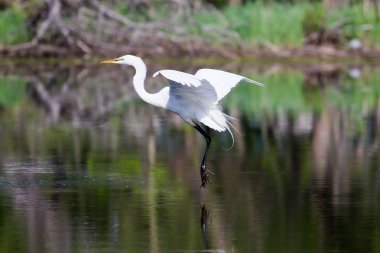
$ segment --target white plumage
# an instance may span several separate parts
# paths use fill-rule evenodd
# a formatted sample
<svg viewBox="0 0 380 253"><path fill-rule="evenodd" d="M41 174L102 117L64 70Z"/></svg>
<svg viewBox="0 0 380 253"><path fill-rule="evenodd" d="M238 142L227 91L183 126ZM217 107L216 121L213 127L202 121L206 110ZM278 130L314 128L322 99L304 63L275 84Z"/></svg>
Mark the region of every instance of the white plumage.
<svg viewBox="0 0 380 253"><path fill-rule="evenodd" d="M193 75L184 72L173 70L162 70L155 72L153 75L153 77L155 77L159 74L163 75L166 79L171 80L183 85L198 87L202 84L200 80L198 79Z"/></svg>
<svg viewBox="0 0 380 253"><path fill-rule="evenodd" d="M219 101L220 100L230 92L232 88L236 86L239 82L244 81L248 82L253 83L259 86L263 86L264 85L258 82L239 75L220 70L210 69L201 69L196 72L195 77L196 77L201 80L206 80L214 87L217 94L218 100Z"/></svg>
<svg viewBox="0 0 380 253"><path fill-rule="evenodd" d="M211 141L210 136L198 125L201 123L212 129L221 132L227 130L232 134L229 125L229 121L230 117L222 112L222 108L217 103L230 92L232 88L242 81L244 81L255 84L259 86L263 86L263 84L239 75L219 70L211 69L200 69L194 75L179 71L173 70L160 70L152 75L155 77L160 74L169 81L170 86L164 88L157 93L153 94L147 92L144 87L147 69L145 64L141 58L131 55L126 55L112 60L103 61L100 63L110 63L130 65L134 67L136 71L133 82L136 91L141 98L148 103L171 111L177 114L186 122L193 126L206 138L207 144L201 166L201 175L203 188L207 184L208 180L207 170L205 169L208 149Z"/></svg>

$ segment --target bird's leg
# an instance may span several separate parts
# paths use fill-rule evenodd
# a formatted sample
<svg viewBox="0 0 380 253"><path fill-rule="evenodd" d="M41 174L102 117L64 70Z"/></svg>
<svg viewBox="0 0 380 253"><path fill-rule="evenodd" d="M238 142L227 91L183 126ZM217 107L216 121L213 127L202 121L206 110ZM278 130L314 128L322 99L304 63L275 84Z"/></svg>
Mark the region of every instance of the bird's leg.
<svg viewBox="0 0 380 253"><path fill-rule="evenodd" d="M193 127L204 136L206 140L206 146L200 169L201 181L201 187L205 187L209 181L209 178L208 173L209 173L213 175L215 174L206 169L206 164L208 152L209 147L211 143L211 137L197 124Z"/></svg>

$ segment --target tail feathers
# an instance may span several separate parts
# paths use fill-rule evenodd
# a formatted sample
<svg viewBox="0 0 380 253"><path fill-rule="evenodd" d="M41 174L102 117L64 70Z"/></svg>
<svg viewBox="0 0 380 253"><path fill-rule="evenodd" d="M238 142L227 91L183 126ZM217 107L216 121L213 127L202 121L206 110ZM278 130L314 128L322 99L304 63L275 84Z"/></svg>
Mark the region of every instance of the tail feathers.
<svg viewBox="0 0 380 253"><path fill-rule="evenodd" d="M202 118L201 118L200 122L209 127L217 131L221 132L226 130L226 126L228 126L226 123L226 119L224 115L225 114L221 112L219 108L214 108L216 109L210 110L207 114L206 112Z"/></svg>
<svg viewBox="0 0 380 253"><path fill-rule="evenodd" d="M205 117L201 119L200 122L212 129L217 130L215 131L221 132L225 130L225 127L220 125L214 121L211 117Z"/></svg>
<svg viewBox="0 0 380 253"><path fill-rule="evenodd" d="M232 139L232 143L230 147L228 148L223 147L223 149L229 151L227 150L231 150L234 146L234 142L235 143L233 134L229 126L226 127L226 128L228 131Z"/></svg>
<svg viewBox="0 0 380 253"><path fill-rule="evenodd" d="M231 150L234 146L235 142L233 132L232 134L231 128L238 133L240 132L235 128L231 122L231 120L234 120L235 118L225 114L224 115L226 118L226 124L227 122L226 128L228 131L232 139L232 143L230 147L228 148L222 148L226 150Z"/></svg>
<svg viewBox="0 0 380 253"><path fill-rule="evenodd" d="M226 130L228 131L232 139L232 143L230 147L228 148L224 148L222 149L228 150L232 149L234 146L235 142L233 132L231 131L231 127L234 131L238 132L238 131L233 125L230 121L235 120L235 118L223 113L222 111L218 110L214 110L214 111L207 116L208 117L203 117L200 121L200 122L209 127L219 132L222 132Z"/></svg>

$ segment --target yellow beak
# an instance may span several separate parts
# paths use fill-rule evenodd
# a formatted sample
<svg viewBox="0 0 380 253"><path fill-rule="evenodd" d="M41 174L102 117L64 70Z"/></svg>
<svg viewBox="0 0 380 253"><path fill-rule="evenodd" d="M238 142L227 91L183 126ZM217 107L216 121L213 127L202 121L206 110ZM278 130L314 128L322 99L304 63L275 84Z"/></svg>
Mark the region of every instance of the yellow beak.
<svg viewBox="0 0 380 253"><path fill-rule="evenodd" d="M105 64L110 64L118 62L118 58L114 58L116 59L108 60L101 61L98 63Z"/></svg>

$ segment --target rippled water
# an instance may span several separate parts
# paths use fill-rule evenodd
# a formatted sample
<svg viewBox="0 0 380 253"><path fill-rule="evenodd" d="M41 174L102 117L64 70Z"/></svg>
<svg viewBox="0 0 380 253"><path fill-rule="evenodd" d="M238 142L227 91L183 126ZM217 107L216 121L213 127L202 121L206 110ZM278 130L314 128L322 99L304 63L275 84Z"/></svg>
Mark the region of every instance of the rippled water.
<svg viewBox="0 0 380 253"><path fill-rule="evenodd" d="M371 66L260 66L248 63L218 67L245 75L267 84L263 89L247 84L235 88L223 104L227 113L238 119L234 121L236 144L231 150L225 150L231 143L230 135L212 133L213 140L207 167L215 173L206 189L200 188L199 167L205 144L201 135L174 115L144 103L138 99L130 83L133 72L116 66L19 65L3 65L0 70L0 252L380 252L380 149L380 73L377 67ZM167 66L150 62L151 73L165 66L192 72L198 67ZM153 92L163 86L163 79L148 79L147 84Z"/></svg>

